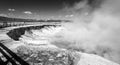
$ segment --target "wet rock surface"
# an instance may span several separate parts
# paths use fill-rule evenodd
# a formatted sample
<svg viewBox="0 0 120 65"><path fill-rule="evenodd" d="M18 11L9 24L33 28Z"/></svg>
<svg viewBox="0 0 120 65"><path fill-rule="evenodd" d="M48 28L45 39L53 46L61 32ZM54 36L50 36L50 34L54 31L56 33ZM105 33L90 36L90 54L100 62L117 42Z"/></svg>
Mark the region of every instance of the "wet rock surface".
<svg viewBox="0 0 120 65"><path fill-rule="evenodd" d="M74 57L71 56L70 52L68 52L56 49L57 50L48 49L40 50L30 49L22 46L22 47L17 48L17 50L16 54L27 62L31 65L74 65Z"/></svg>
<svg viewBox="0 0 120 65"><path fill-rule="evenodd" d="M58 48L49 48L43 47L45 48L38 47L40 48L32 47L33 48L30 47L20 46L16 48L16 54L20 57L25 61L29 63L31 65L120 65L118 64L108 60L96 55L92 54L83 53L75 51L69 50L65 50Z"/></svg>

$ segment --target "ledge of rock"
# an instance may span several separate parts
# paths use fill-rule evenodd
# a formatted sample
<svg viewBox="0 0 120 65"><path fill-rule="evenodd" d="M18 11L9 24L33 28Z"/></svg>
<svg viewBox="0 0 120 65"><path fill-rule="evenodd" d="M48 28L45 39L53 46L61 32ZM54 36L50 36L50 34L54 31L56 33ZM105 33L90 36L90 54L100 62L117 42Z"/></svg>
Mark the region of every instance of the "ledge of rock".
<svg viewBox="0 0 120 65"><path fill-rule="evenodd" d="M25 33L25 31L35 30L39 30L47 27L59 27L61 25L42 25L40 26L35 26L23 27L17 28L10 30L7 34L10 38L16 41L18 41L22 34L23 36Z"/></svg>

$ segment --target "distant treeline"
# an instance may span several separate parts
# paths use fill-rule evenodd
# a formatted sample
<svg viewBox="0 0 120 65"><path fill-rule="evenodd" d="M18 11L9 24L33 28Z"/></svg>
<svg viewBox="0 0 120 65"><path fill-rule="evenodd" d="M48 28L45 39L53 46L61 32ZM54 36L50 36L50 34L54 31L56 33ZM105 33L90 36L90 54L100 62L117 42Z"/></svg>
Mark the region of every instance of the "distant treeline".
<svg viewBox="0 0 120 65"><path fill-rule="evenodd" d="M16 18L12 18L0 16L0 22L62 22L63 20L51 20L53 19L47 20L42 20L30 19L26 19ZM66 22L71 22L68 20L64 20Z"/></svg>
<svg viewBox="0 0 120 65"><path fill-rule="evenodd" d="M68 20L43 20L29 19L24 19L16 18L12 18L0 16L0 28L3 28L13 26L24 25L37 23L44 22L71 22Z"/></svg>

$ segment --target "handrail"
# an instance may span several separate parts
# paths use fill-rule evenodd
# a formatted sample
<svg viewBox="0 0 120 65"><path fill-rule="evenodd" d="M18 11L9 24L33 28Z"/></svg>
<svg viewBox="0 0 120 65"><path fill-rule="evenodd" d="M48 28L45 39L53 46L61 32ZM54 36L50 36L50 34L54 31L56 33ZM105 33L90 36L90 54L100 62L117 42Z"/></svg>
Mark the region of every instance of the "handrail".
<svg viewBox="0 0 120 65"><path fill-rule="evenodd" d="M7 50L7 54L8 52L12 57L13 58L17 61L22 65L30 65L25 61L23 60L19 57L13 52L1 43L0 42L0 47L2 47L6 52ZM13 63L14 65L18 65L16 64L15 64L11 58L1 49L0 50L0 51L5 57L11 61L11 63Z"/></svg>
<svg viewBox="0 0 120 65"><path fill-rule="evenodd" d="M17 65L14 60L9 57L1 48L0 51L6 58L8 60L14 65Z"/></svg>

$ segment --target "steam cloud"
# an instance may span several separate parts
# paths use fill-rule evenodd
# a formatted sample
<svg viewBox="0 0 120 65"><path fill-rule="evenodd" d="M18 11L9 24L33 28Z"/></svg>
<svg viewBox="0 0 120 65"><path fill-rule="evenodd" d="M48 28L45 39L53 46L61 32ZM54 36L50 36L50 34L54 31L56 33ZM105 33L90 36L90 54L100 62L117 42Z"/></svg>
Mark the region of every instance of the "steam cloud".
<svg viewBox="0 0 120 65"><path fill-rule="evenodd" d="M61 41L60 39L59 42L55 42L56 45L63 47L63 46L68 47L80 49L84 50L84 52L97 54L115 62L120 63L120 6L120 0L80 0L80 2L79 3L75 3L74 6L70 7L65 7L64 10L65 11L69 12L75 15L74 16L72 19L73 21L74 22L70 23L63 24L66 29L63 31L61 35L64 37ZM65 42L66 41L68 42Z"/></svg>

